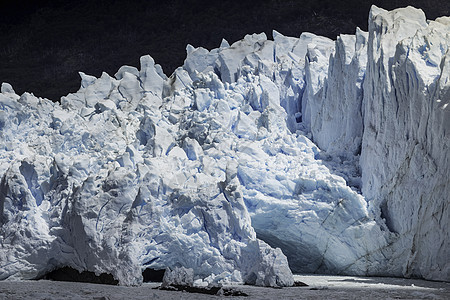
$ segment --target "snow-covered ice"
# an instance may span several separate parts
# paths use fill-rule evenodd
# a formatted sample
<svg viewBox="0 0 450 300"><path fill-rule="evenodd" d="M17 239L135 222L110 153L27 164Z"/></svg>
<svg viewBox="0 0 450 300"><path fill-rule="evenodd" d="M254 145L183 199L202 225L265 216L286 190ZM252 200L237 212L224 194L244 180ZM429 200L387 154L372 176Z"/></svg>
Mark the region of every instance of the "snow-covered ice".
<svg viewBox="0 0 450 300"><path fill-rule="evenodd" d="M99 79L80 72L81 86L78 92L64 96L58 104L28 93L18 96L9 84L3 83L0 95L0 203L1 218L0 279L34 279L63 266L99 273L110 273L123 285L141 285L144 269L193 270L193 281L202 284L246 283L265 286L290 286L295 282L291 271L359 275L414 276L450 281L448 202L450 191L449 135L450 117L449 70L450 18L444 17L428 22L421 11L410 7L389 12L373 6L369 15L369 33L356 29L356 35L341 35L334 41L307 32L294 39L274 31L274 41L268 40L264 33L249 35L231 45L224 39L218 49L209 50L188 45L186 62L168 78L150 56L142 56L140 69L124 65L113 78L104 72Z"/></svg>

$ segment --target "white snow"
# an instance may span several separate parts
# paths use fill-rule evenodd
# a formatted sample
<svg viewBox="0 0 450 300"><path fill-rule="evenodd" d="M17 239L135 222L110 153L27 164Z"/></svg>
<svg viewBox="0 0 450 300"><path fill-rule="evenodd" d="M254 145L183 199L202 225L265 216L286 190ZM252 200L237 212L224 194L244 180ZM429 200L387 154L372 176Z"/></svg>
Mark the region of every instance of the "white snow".
<svg viewBox="0 0 450 300"><path fill-rule="evenodd" d="M17 95L9 84L2 84L0 99L0 204L1 217L0 279L33 279L62 266L99 273L110 273L123 285L140 285L144 268L160 269L193 270L193 281L208 284L248 283L265 286L291 286L295 280L291 271L362 275L421 276L430 279L449 280L448 244L449 146L449 53L450 19L445 17L427 22L422 12L410 7L388 12L373 6L369 18L369 34L357 29L355 35L342 35L335 41L308 33L296 38L274 32L274 41L267 40L265 34L250 35L230 46L225 40L213 51L188 46L186 62L168 78L150 56L142 56L140 69L122 66L113 78L104 72L99 79L82 73L79 92L62 97L59 104L27 94Z"/></svg>

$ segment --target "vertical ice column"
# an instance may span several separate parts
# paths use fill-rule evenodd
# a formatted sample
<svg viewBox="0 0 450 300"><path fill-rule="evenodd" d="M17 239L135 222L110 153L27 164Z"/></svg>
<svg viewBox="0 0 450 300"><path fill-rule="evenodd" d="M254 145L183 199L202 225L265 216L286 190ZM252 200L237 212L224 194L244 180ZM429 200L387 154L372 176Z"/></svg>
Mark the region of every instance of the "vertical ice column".
<svg viewBox="0 0 450 300"><path fill-rule="evenodd" d="M328 72L328 78L327 83L324 88L322 104L318 109L316 120L312 125L311 129L314 140L320 148L329 152L358 154L360 150L362 137L363 127L361 108L363 94L362 87L367 60L367 53L366 49L367 41L367 34L358 28L355 35L340 35L336 41L335 52L331 54Z"/></svg>
<svg viewBox="0 0 450 300"><path fill-rule="evenodd" d="M399 234L399 240L393 246L396 251L394 266L400 268L404 276L422 276L429 279L442 280L450 280L450 265L448 260L449 226L448 198L450 194L450 159L449 150L450 140L449 129L450 111L447 105L450 100L448 92L449 44L450 23L448 18L427 22L424 13L420 10L409 7L388 12L373 6L370 13L369 22L368 64L364 86L363 114L364 122L364 131L360 164L362 171L362 191L374 212L384 218L389 229Z"/></svg>

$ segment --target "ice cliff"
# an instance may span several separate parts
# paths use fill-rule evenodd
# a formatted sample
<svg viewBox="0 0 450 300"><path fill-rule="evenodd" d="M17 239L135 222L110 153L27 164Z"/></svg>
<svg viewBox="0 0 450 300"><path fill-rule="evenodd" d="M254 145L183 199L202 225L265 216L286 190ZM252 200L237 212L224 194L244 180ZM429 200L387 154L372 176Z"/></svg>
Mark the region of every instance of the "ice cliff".
<svg viewBox="0 0 450 300"><path fill-rule="evenodd" d="M182 270L193 269L195 282L217 283L238 282L269 286L289 286L294 283L291 271L368 275L415 276L438 280L450 280L448 217L450 121L450 51L450 17L427 21L422 11L410 7L389 12L373 6L369 16L369 33L356 29L356 35L341 35L335 41L306 32L296 39L274 32L273 42L263 34L249 35L230 46L224 39L219 48L210 50L188 46L185 63L168 78L150 56L142 56L140 70L125 65L112 77L105 73L99 78L83 74L79 91L63 97L58 104L28 93L18 96L9 84L2 84L0 99L0 279L25 279L38 278L57 268L67 266L80 270L111 274L123 285L139 285L145 268Z"/></svg>
<svg viewBox="0 0 450 300"><path fill-rule="evenodd" d="M450 17L439 18L434 21L427 21L422 11L411 8L390 13L375 8L371 10L369 26L368 61L365 81L363 102L364 130L360 163L362 172L362 191L372 210L383 217L389 230L398 234L394 256L404 276L423 276L429 279L450 280L449 241L450 153L450 88Z"/></svg>
<svg viewBox="0 0 450 300"><path fill-rule="evenodd" d="M348 177L348 182L360 187L371 212L382 219L386 229L397 236L389 247L394 251L386 268L386 273L401 276L416 276L439 280L450 280L449 246L449 215L448 206L450 191L450 107L449 81L450 71L450 18L444 17L429 22L421 10L410 7L389 12L373 6L369 15L369 34L357 30L355 36L342 35L337 39L334 52L327 61L326 52L315 47L307 55L307 81L312 83L301 100L306 103L308 118L304 123L319 147L335 157L340 157L344 161L351 161L350 154L360 154L359 163L361 178ZM321 71L328 68L328 73Z"/></svg>

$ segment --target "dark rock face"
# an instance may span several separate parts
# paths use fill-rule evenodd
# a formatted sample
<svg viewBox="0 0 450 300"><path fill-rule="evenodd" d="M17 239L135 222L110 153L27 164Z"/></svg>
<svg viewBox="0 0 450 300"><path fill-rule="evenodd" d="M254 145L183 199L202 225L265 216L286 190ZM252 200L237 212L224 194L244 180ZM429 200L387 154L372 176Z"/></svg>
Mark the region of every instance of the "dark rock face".
<svg viewBox="0 0 450 300"><path fill-rule="evenodd" d="M143 276L143 282L162 282L165 272L165 270L157 270L150 268L148 268L144 270L142 274Z"/></svg>
<svg viewBox="0 0 450 300"><path fill-rule="evenodd" d="M294 283L294 287L305 287L309 285L305 283L300 281L295 281Z"/></svg>
<svg viewBox="0 0 450 300"><path fill-rule="evenodd" d="M70 267L64 267L54 270L38 279L43 279L59 281L82 282L100 284L118 285L118 280L115 280L111 274L103 273L97 276L94 272L86 271L80 272Z"/></svg>
<svg viewBox="0 0 450 300"><path fill-rule="evenodd" d="M249 295L239 290L232 288L225 288L216 286L208 287L197 287L185 285L170 285L168 286L156 288L161 290L176 291L181 291L191 293L195 293L212 295L223 296L239 296L244 297Z"/></svg>

